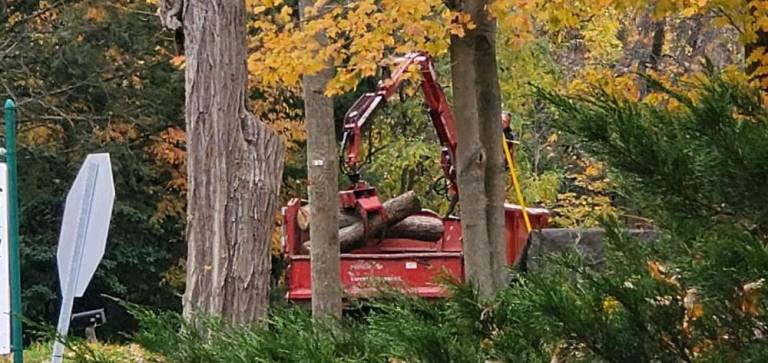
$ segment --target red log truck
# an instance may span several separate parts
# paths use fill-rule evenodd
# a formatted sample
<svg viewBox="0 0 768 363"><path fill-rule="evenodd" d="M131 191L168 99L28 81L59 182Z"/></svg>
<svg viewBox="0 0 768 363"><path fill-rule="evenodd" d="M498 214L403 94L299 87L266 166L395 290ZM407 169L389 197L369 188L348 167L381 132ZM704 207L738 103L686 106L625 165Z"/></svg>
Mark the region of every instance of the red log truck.
<svg viewBox="0 0 768 363"><path fill-rule="evenodd" d="M433 64L429 56L423 53L412 53L395 60L399 65L387 82L380 82L376 91L362 95L346 113L341 150L345 155L343 167L352 185L339 193L341 207L359 214L364 222L374 213L382 213L383 209L375 188L360 178L359 159L362 140L362 128L401 86L409 67L417 65L421 78L421 87L432 122L442 147L440 164L448 185L448 192L452 202L448 212L443 216L424 208L419 214L440 220L445 228L442 237L436 242L402 238L370 238L360 247L341 255L341 279L346 295L353 297L361 297L376 290L376 286L383 282L426 298L441 298L446 292L436 281L438 275L448 273L456 280L464 281L464 270L461 221L459 217L451 214L458 197L455 166L457 142L455 124L451 108L437 79ZM307 204L307 200L293 199L283 208L282 247L288 263L286 274L289 300L299 303L311 300L310 257L301 245L309 239L309 232L301 229L297 220L301 207ZM505 202L507 261L512 264L524 248L529 232L523 222L523 207ZM546 209L526 208L532 228L545 228L550 214Z"/></svg>

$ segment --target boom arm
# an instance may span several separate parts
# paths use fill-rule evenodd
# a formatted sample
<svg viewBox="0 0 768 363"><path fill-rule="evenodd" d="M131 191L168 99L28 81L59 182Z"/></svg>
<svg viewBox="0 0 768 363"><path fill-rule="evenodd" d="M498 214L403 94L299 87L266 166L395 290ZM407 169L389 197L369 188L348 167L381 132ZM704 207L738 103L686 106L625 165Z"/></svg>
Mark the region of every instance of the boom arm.
<svg viewBox="0 0 768 363"><path fill-rule="evenodd" d="M359 154L362 142L362 128L380 106L386 103L402 84L404 74L413 63L418 66L422 78L421 86L432 122L442 147L441 156L441 167L449 184L449 192L452 197L457 196L456 170L454 164L456 153L457 143L454 117L439 83L433 65L429 56L423 53L411 53L397 60L402 63L393 73L389 82L380 82L375 92L365 94L356 101L345 116L344 132L340 152L347 152L344 162L348 176L357 184L359 177Z"/></svg>

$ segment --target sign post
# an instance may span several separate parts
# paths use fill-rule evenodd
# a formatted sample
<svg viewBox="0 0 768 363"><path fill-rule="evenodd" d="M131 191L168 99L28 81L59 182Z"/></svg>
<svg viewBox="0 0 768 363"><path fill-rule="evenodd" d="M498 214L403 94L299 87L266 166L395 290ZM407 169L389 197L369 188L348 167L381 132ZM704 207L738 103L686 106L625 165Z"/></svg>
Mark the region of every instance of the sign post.
<svg viewBox="0 0 768 363"><path fill-rule="evenodd" d="M7 99L4 106L4 110L6 145L6 156L8 172L8 230L10 278L11 290L11 321L12 327L11 342L14 359L13 363L23 363L23 342L21 316L22 315L21 296L20 261L18 225L18 197L16 183L17 178L16 155L16 107L12 99Z"/></svg>
<svg viewBox="0 0 768 363"><path fill-rule="evenodd" d="M5 355L10 354L12 350L11 339L11 301L9 243L7 197L7 167L6 163L0 163L0 355Z"/></svg>
<svg viewBox="0 0 768 363"><path fill-rule="evenodd" d="M75 180L67 198L57 252L57 263L62 295L62 303L57 328L58 337L53 348L52 363L60 363L65 349L61 340L67 335L75 297L82 297L104 254L115 193L109 155L108 153L88 155Z"/></svg>

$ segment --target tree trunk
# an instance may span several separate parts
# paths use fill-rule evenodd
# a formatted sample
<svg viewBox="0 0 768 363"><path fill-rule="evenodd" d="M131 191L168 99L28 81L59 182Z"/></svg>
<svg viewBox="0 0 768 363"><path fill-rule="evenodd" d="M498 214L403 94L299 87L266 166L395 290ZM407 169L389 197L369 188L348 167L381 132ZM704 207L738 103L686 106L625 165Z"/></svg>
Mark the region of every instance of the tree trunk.
<svg viewBox="0 0 768 363"><path fill-rule="evenodd" d="M213 314L235 323L251 322L264 316L268 306L271 265L270 244L283 167L283 145L278 135L257 119L247 109L248 96L246 61L245 4L243 0L185 0L181 16L185 39L186 67L186 102L185 111L187 138L188 176L187 236L188 245L186 290L183 298L184 314L188 319L195 313Z"/></svg>
<svg viewBox="0 0 768 363"><path fill-rule="evenodd" d="M490 257L490 246L488 238L486 211L488 204L485 187L485 166L487 157L480 139L479 118L477 111L473 40L472 35L468 34L464 38L452 37L450 48L454 106L458 139L456 162L458 186L461 204L460 209L463 245L467 281L472 284L481 296L486 297L492 295L494 290Z"/></svg>
<svg viewBox="0 0 768 363"><path fill-rule="evenodd" d="M482 298L493 297L506 280L506 244L504 240L504 228L503 209L504 197L503 156L501 146L502 139L500 115L500 100L495 55L495 22L489 19L485 7L488 1L470 0L457 4L462 8L453 8L470 14L477 27L467 32L464 38L452 36L450 50L452 65L453 96L458 138L457 159L458 184L461 203L461 219L467 280L472 284Z"/></svg>
<svg viewBox="0 0 768 363"><path fill-rule="evenodd" d="M315 244L310 252L311 257L312 314L316 317L332 316L340 318L342 310L342 294L340 270L340 255L338 221L339 202L338 197L338 163L335 130L333 100L324 95L325 86L334 74L331 65L316 75L303 76L303 87L305 110L305 122L307 129L307 162L309 183L310 219L311 237ZM300 0L301 19L305 17L304 11L308 7L313 6L314 0ZM325 35L320 33L315 36L319 43L323 44L327 42Z"/></svg>
<svg viewBox="0 0 768 363"><path fill-rule="evenodd" d="M480 128L480 140L486 151L485 187L488 204L486 211L488 238L490 249L490 259L495 289L501 289L508 284L507 249L505 238L505 220L504 216L505 192L508 184L505 166L506 160L503 149L502 142L503 136L501 124L501 97L496 56L496 42L497 24L484 9L488 5L488 1L480 1L478 12L473 18L476 24L475 33L475 55L477 104Z"/></svg>

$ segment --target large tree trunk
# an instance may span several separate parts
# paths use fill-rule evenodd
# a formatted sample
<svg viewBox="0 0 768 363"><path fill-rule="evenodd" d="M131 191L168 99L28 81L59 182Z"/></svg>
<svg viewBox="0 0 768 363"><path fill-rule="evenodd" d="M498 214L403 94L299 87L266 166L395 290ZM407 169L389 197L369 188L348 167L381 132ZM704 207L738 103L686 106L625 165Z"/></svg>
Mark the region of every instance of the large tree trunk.
<svg viewBox="0 0 768 363"><path fill-rule="evenodd" d="M340 254L337 212L339 208L338 191L338 163L334 119L333 100L324 95L325 86L334 74L330 65L318 74L303 77L303 87L305 110L305 122L307 129L307 162L309 182L310 220L311 237L314 243L311 253L312 314L316 317L331 316L340 317L342 309L342 294L340 270ZM314 0L300 0L301 19L305 17L304 10L313 5ZM316 38L322 44L327 43L324 34L317 34Z"/></svg>
<svg viewBox="0 0 768 363"><path fill-rule="evenodd" d="M262 317L268 308L271 264L270 245L283 167L283 145L278 135L253 116L247 109L248 98L246 61L245 4L243 0L185 0L181 16L185 39L186 67L186 112L188 175L187 237L188 245L186 290L183 299L185 317L191 318L193 313L215 314L235 323L250 322Z"/></svg>
<svg viewBox="0 0 768 363"><path fill-rule="evenodd" d="M457 166L466 271L467 278L482 297L493 297L506 280L506 270L503 209L504 195L503 156L501 146L500 100L495 55L495 22L489 19L485 7L488 1L470 0L460 3L456 9L469 13L478 27L468 31L465 37L451 37L451 50L454 108L457 121L458 146L457 151Z"/></svg>

